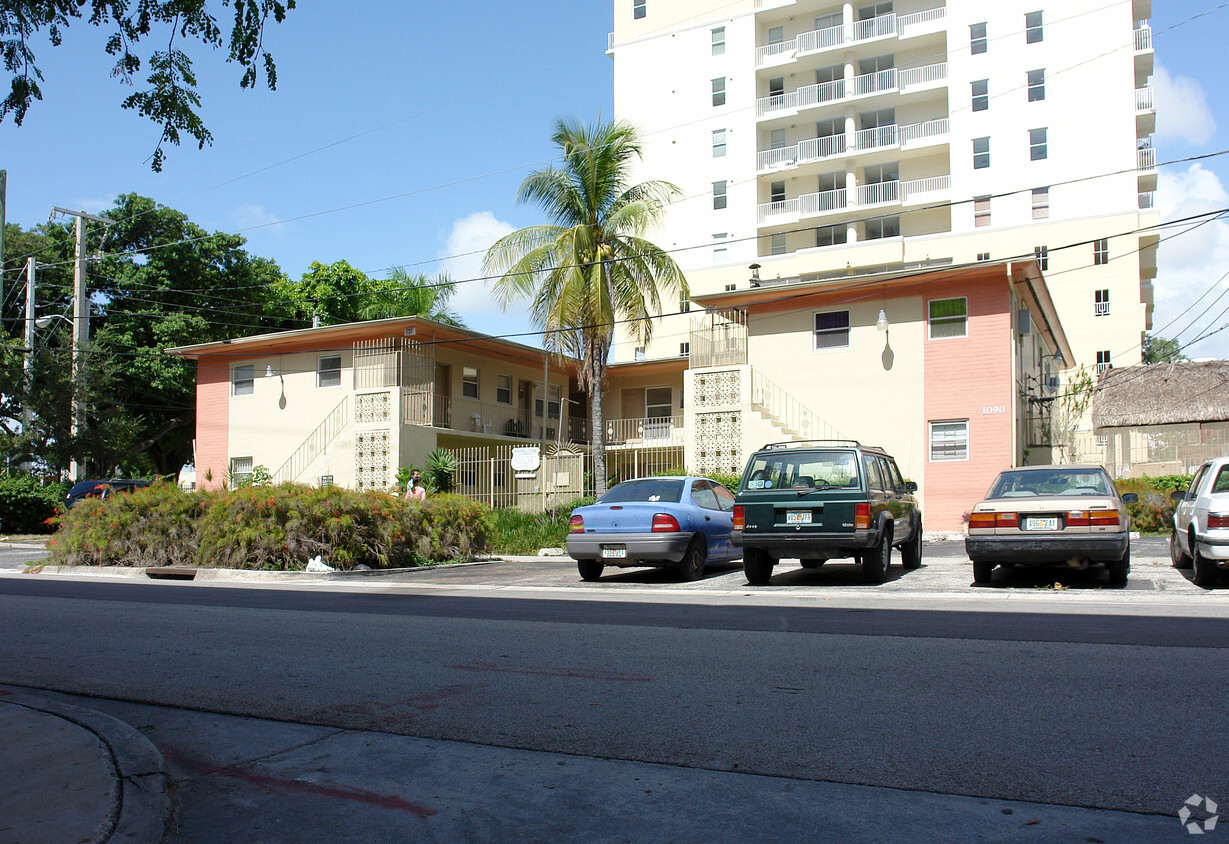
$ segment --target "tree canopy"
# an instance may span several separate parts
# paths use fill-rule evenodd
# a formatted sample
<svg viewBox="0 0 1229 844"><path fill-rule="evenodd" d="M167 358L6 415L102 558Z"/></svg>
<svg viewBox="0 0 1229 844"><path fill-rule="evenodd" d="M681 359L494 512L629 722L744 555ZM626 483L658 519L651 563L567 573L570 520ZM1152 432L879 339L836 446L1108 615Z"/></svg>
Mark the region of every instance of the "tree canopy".
<svg viewBox="0 0 1229 844"><path fill-rule="evenodd" d="M161 135L152 154L152 168L160 172L164 159L163 143L179 145L182 133L195 140L202 149L213 137L199 115L201 100L192 60L178 42L196 41L209 48L228 47L227 61L242 65L240 88L254 87L262 79L272 91L276 88L276 65L263 44L268 22L282 22L297 0L221 0L221 7L232 7L233 14L228 38L206 0L142 0L134 5L130 0L0 0L0 50L6 71L12 73L10 91L0 103L0 121L10 114L19 127L34 101L43 99L41 72L32 42L43 34L52 47L61 47L71 26L86 24L111 31L104 49L115 60L109 74L130 86L146 66L145 86L126 97L121 105L160 125ZM139 42L148 37L165 46L151 51L144 59L137 53Z"/></svg>
<svg viewBox="0 0 1229 844"><path fill-rule="evenodd" d="M1182 352L1180 342L1175 338L1165 338L1159 335L1149 333L1145 335L1142 350L1142 360L1143 364L1172 363L1190 359Z"/></svg>

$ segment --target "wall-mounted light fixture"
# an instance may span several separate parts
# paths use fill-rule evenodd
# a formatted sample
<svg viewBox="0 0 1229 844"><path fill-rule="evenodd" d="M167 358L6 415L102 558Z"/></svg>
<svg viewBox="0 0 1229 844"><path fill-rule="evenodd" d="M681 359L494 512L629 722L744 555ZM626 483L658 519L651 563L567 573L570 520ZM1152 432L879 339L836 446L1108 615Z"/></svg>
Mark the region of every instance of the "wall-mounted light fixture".
<svg viewBox="0 0 1229 844"><path fill-rule="evenodd" d="M889 330L889 321L887 317L885 309L881 309L879 312L876 324L877 330L886 334Z"/></svg>

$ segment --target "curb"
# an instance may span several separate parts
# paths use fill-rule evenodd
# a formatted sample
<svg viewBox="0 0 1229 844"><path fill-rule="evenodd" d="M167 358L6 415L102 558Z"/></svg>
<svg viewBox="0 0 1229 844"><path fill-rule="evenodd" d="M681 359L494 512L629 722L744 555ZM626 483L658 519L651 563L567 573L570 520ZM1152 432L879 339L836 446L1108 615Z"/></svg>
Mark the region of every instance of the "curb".
<svg viewBox="0 0 1229 844"><path fill-rule="evenodd" d="M111 828L97 840L104 841L158 842L162 840L171 819L170 778L161 755L149 740L135 729L122 721L98 711L37 697L18 691L7 689L3 701L57 717L74 724L95 735L108 751L116 788L113 794L111 811L100 827L100 831Z"/></svg>

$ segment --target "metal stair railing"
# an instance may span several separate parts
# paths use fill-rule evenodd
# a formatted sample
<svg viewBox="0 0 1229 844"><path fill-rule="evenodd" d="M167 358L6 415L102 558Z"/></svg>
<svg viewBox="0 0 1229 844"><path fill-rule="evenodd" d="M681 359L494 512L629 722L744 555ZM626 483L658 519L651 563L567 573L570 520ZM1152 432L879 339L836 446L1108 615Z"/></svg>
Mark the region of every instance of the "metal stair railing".
<svg viewBox="0 0 1229 844"><path fill-rule="evenodd" d="M755 369L751 367L751 406L779 425L786 434L802 439L848 439L844 435L797 399Z"/></svg>
<svg viewBox="0 0 1229 844"><path fill-rule="evenodd" d="M349 397L347 394L313 431L304 440L272 477L275 484L295 480L339 433L347 424L347 405Z"/></svg>

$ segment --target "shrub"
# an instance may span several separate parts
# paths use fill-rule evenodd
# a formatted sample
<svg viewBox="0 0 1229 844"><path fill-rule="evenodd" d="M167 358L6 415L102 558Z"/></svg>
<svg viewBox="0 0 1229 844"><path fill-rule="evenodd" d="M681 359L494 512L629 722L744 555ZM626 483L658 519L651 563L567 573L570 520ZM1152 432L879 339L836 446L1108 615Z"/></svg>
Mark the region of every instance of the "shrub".
<svg viewBox="0 0 1229 844"><path fill-rule="evenodd" d="M143 567L193 564L198 544L197 519L200 512L200 499L180 490L174 483L156 482L149 486L110 496L105 499L85 498L57 520L61 530L47 544L55 563L73 565L119 565Z"/></svg>
<svg viewBox="0 0 1229 844"><path fill-rule="evenodd" d="M1167 534L1171 531L1176 503L1168 497L1175 490L1184 490L1189 486L1192 475L1169 475L1154 477L1123 478L1115 481L1120 493L1135 492L1139 497L1139 502L1126 505L1131 517L1131 529L1142 533Z"/></svg>
<svg viewBox="0 0 1229 844"><path fill-rule="evenodd" d="M556 509L554 518L549 511L541 513L527 513L514 508L502 508L492 511L491 518L495 537L493 550L497 553L520 555L534 554L542 548L565 547L569 520L573 509L595 502L594 496L586 496L562 505Z"/></svg>
<svg viewBox="0 0 1229 844"><path fill-rule="evenodd" d="M67 493L67 484L56 483L41 487L33 476L0 476L0 531L6 534L23 533L49 533L55 528L46 521L55 516Z"/></svg>

